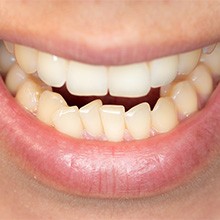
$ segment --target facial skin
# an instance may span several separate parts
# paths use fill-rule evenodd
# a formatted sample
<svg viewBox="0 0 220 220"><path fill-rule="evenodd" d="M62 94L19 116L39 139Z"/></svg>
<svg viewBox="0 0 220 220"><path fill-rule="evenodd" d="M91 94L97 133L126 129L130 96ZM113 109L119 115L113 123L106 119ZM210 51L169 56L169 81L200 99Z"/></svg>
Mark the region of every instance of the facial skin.
<svg viewBox="0 0 220 220"><path fill-rule="evenodd" d="M220 1L193 1L189 2L159 1L87 1L5 1L1 0L0 5L0 37L13 42L22 43L68 58L88 63L103 64L121 64L153 59L158 57L201 47L220 40ZM219 171L220 165L219 151L209 162L207 166L192 179L175 189L164 194L153 197L133 200L106 200L86 198L81 198L74 195L66 195L42 184L36 179L26 173L15 163L16 159L7 152L7 142L3 141L0 134L0 214L3 219L216 219L220 218L220 212L219 208L220 202L220 175Z"/></svg>

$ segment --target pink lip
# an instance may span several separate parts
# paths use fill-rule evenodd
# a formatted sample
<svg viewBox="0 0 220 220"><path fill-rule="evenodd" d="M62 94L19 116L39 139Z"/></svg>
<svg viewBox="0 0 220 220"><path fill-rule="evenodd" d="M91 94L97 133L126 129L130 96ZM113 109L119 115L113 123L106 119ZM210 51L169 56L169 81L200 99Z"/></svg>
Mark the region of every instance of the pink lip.
<svg viewBox="0 0 220 220"><path fill-rule="evenodd" d="M17 104L6 89L2 80L0 80L0 111L1 115L0 120L0 140L14 158L24 165L27 172L33 174L42 182L65 192L75 194L93 197L118 198L125 197L127 198L153 195L164 192L173 188L186 181L207 164L209 160L216 152L217 144L220 140L218 135L220 124L220 85L216 89L205 108L189 119L181 123L174 131L167 134L157 136L146 140L117 143L82 140L70 138L43 124L25 111Z"/></svg>

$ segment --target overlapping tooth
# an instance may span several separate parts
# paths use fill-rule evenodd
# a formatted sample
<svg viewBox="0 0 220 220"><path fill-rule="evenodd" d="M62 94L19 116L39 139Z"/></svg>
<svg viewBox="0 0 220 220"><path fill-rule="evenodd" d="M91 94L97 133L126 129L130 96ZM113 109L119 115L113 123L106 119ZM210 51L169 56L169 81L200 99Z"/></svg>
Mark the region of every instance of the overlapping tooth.
<svg viewBox="0 0 220 220"><path fill-rule="evenodd" d="M14 54L14 44L10 42L7 41L3 41L5 46L9 53Z"/></svg>
<svg viewBox="0 0 220 220"><path fill-rule="evenodd" d="M170 95L173 99L176 106L181 117L187 117L198 110L198 101L197 94L193 86L187 81L182 81L177 83L173 85L173 87Z"/></svg>
<svg viewBox="0 0 220 220"><path fill-rule="evenodd" d="M79 112L80 112L81 119L83 123L85 130L86 128L87 133L94 137L101 137L99 136L103 135L103 128L99 110L102 105L102 101L100 100L95 100L80 108Z"/></svg>
<svg viewBox="0 0 220 220"><path fill-rule="evenodd" d="M158 133L164 133L168 132L174 128L178 123L178 118L176 108L174 104L172 99L169 97L163 97L159 98L151 113L152 121L152 129Z"/></svg>
<svg viewBox="0 0 220 220"><path fill-rule="evenodd" d="M140 104L135 106L125 113L125 120L127 129L134 139L142 139L146 138L150 136L151 126L151 112L150 107L148 103L142 103Z"/></svg>
<svg viewBox="0 0 220 220"><path fill-rule="evenodd" d="M178 74L182 75L186 75L192 71L197 65L199 61L201 54L201 49L197 49L199 50L196 50L180 54L179 55L178 73Z"/></svg>
<svg viewBox="0 0 220 220"><path fill-rule="evenodd" d="M215 76L220 76L220 60L219 62L220 54L220 43L218 43L215 48L211 54L203 54L201 58L201 61L205 63L210 69L212 74Z"/></svg>
<svg viewBox="0 0 220 220"><path fill-rule="evenodd" d="M126 97L138 97L145 96L150 90L150 74L149 69L146 63L137 63L139 64L135 64L120 66L110 67L109 69L108 80L109 92L111 96Z"/></svg>
<svg viewBox="0 0 220 220"><path fill-rule="evenodd" d="M43 122L49 125L52 125L52 117L55 112L59 109L64 106L68 106L66 102L60 94L54 92L48 91L44 91L41 95L39 101L37 113L37 118L41 120Z"/></svg>
<svg viewBox="0 0 220 220"><path fill-rule="evenodd" d="M11 93L13 95L15 95L17 92L20 86L24 83L28 76L20 67L16 62L10 69L6 76L5 83L8 89Z"/></svg>
<svg viewBox="0 0 220 220"><path fill-rule="evenodd" d="M35 114L38 108L38 105L41 93L43 92L43 89L41 85L36 81L32 78L29 78L20 86L15 97L18 102L19 103L25 108L31 112Z"/></svg>
<svg viewBox="0 0 220 220"><path fill-rule="evenodd" d="M103 105L100 109L100 113L104 130L106 136L109 141L117 142L118 141L122 141L123 139L125 128L125 123L124 118L125 110L124 106L114 105Z"/></svg>
<svg viewBox="0 0 220 220"><path fill-rule="evenodd" d="M174 80L176 78L178 65L178 57L179 56L175 55L173 56L172 56L156 59L152 61L149 62L151 77L151 87L155 88L163 86L168 84Z"/></svg>
<svg viewBox="0 0 220 220"><path fill-rule="evenodd" d="M41 80L47 84L53 87L62 87L66 81L66 74L69 62L66 60L57 56L42 52L39 52L38 56L38 60L37 69L38 75Z"/></svg>
<svg viewBox="0 0 220 220"><path fill-rule="evenodd" d="M14 49L17 62L23 70L25 72L29 74L35 73L37 69L37 65L38 51L35 49L25 46L16 44Z"/></svg>
<svg viewBox="0 0 220 220"><path fill-rule="evenodd" d="M53 114L52 119L53 126L59 131L73 137L78 138L82 138L83 130L83 126L80 118L79 111L77 106L70 107L66 106L60 108Z"/></svg>
<svg viewBox="0 0 220 220"><path fill-rule="evenodd" d="M13 54L9 53L7 49L6 48L3 43L0 43L0 71L1 75L5 75L9 70L15 62L15 58Z"/></svg>
<svg viewBox="0 0 220 220"><path fill-rule="evenodd" d="M213 90L213 82L210 71L205 65L200 64L200 65L196 67L193 72L189 75L188 79L191 81L200 97L204 98L206 100L211 94Z"/></svg>
<svg viewBox="0 0 220 220"><path fill-rule="evenodd" d="M67 76L66 85L69 92L74 95L83 96L95 95L98 96L103 96L107 94L107 67L103 66L98 66L80 63L78 62L71 61L67 72Z"/></svg>

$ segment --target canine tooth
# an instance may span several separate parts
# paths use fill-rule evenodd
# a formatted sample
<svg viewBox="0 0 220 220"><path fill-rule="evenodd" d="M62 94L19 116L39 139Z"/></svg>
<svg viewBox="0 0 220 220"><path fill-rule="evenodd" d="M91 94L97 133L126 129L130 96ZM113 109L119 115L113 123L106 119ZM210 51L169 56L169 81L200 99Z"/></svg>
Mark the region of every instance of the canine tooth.
<svg viewBox="0 0 220 220"><path fill-rule="evenodd" d="M200 64L189 76L188 79L191 81L199 95L206 99L209 97L213 90L213 82L210 71L209 70L205 65Z"/></svg>
<svg viewBox="0 0 220 220"><path fill-rule="evenodd" d="M27 74L23 71L17 63L15 63L10 69L6 76L5 83L8 89L11 93L13 95L15 95L17 92L19 87L24 83L27 78Z"/></svg>
<svg viewBox="0 0 220 220"><path fill-rule="evenodd" d="M201 58L202 63L203 62L211 69L211 73L215 76L220 76L220 58L219 60L220 56L220 43L218 43L215 48L211 54L203 54Z"/></svg>
<svg viewBox="0 0 220 220"><path fill-rule="evenodd" d="M67 88L71 94L75 95L84 96L94 95L99 96L103 96L107 94L107 68L103 66L97 66L85 64L77 62L71 61L67 73L67 79L66 84Z"/></svg>
<svg viewBox="0 0 220 220"><path fill-rule="evenodd" d="M109 82L109 91L111 95L111 96L128 97L140 97L145 95L149 93L150 87L150 74L149 69L146 63L141 63L137 64L134 64L115 67L110 67L109 70L108 78Z"/></svg>
<svg viewBox="0 0 220 220"><path fill-rule="evenodd" d="M81 138L83 133L83 127L79 114L78 108L77 106L69 107L64 106L59 109L53 114L52 119L54 127L59 131L73 137L77 138Z"/></svg>
<svg viewBox="0 0 220 220"><path fill-rule="evenodd" d="M4 45L0 43L0 71L2 75L5 75L9 70L15 62L15 58L13 54L9 53Z"/></svg>
<svg viewBox="0 0 220 220"><path fill-rule="evenodd" d="M171 92L170 96L172 97L177 108L179 113L184 117L187 117L198 110L198 104L197 95L195 90L191 84L187 81L183 81L175 84L174 85Z"/></svg>
<svg viewBox="0 0 220 220"><path fill-rule="evenodd" d="M37 62L38 52L37 50L26 46L20 45L15 45L15 54L17 61L17 62L24 71L25 72L29 74L36 72L37 68Z"/></svg>
<svg viewBox="0 0 220 220"><path fill-rule="evenodd" d="M49 125L52 125L52 115L60 108L64 106L68 106L66 102L60 94L54 92L48 91L44 91L41 95L39 101L37 113L37 118L41 120L43 122Z"/></svg>
<svg viewBox="0 0 220 220"><path fill-rule="evenodd" d="M7 41L3 41L5 46L9 53L14 54L14 44L10 42Z"/></svg>
<svg viewBox="0 0 220 220"><path fill-rule="evenodd" d="M20 87L16 95L16 99L22 106L28 110L33 113L36 113L38 106L40 95L43 91L42 87L32 79L27 79Z"/></svg>
<svg viewBox="0 0 220 220"><path fill-rule="evenodd" d="M180 75L186 75L192 71L197 65L199 61L201 54L201 49L197 49L199 50L196 50L180 54L179 55L178 73Z"/></svg>
<svg viewBox="0 0 220 220"><path fill-rule="evenodd" d="M177 113L175 106L172 99L169 97L161 97L163 98L159 98L152 112L151 111L152 121L152 126L155 131L159 133L163 133L168 132L174 128L178 124L178 120Z"/></svg>
<svg viewBox="0 0 220 220"><path fill-rule="evenodd" d="M211 54L214 50L217 44L216 43L203 48L202 51L204 54Z"/></svg>
<svg viewBox="0 0 220 220"><path fill-rule="evenodd" d="M97 137L103 135L103 129L101 120L99 110L102 105L102 101L100 100L95 100L80 108L79 112L80 112L81 119L83 123L84 127L88 133L94 137Z"/></svg>
<svg viewBox="0 0 220 220"><path fill-rule="evenodd" d="M38 56L38 60L37 69L38 75L42 81L43 81L47 84L53 87L62 87L64 84L66 80L66 74L68 66L68 61L62 58L42 52L39 52Z"/></svg>
<svg viewBox="0 0 220 220"><path fill-rule="evenodd" d="M156 59L152 61L149 62L151 79L151 87L155 88L163 86L168 84L173 81L176 77L177 73L178 61L178 57L179 56L176 55L172 56Z"/></svg>
<svg viewBox="0 0 220 220"><path fill-rule="evenodd" d="M100 109L100 113L104 130L105 134L109 141L115 141L113 142L122 141L123 139L125 127L125 123L124 118L125 109L124 106L114 105L103 105Z"/></svg>
<svg viewBox="0 0 220 220"><path fill-rule="evenodd" d="M146 138L150 136L151 126L151 120L150 107L148 103L142 103L140 104L135 106L125 113L125 120L127 129L134 139L142 139Z"/></svg>

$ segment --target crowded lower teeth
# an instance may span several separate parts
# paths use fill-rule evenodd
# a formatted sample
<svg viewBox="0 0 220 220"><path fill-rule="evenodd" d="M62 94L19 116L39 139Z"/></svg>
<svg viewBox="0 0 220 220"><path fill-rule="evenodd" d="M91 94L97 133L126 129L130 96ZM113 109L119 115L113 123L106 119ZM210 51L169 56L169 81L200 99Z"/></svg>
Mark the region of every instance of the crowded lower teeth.
<svg viewBox="0 0 220 220"><path fill-rule="evenodd" d="M114 141L114 142L136 140L147 138L154 135L168 132L175 128L184 118L188 117L202 108L207 101L220 77L220 44L214 45L182 54L167 57L153 60L152 61L121 66L98 66L80 63L75 61L71 61L30 48L24 46L12 44L8 42L0 43L0 70L8 89L18 102L26 109L36 116L41 121L61 132L75 138L79 138ZM73 106L69 106L61 94L52 91L54 87L59 88L65 85L70 94L79 96L106 96L108 93L120 100L120 96L132 99L144 96L150 93L151 88L160 88L160 96L154 106L150 106L146 101L126 110L126 106L109 104L104 105L100 99L96 99L82 107Z"/></svg>

